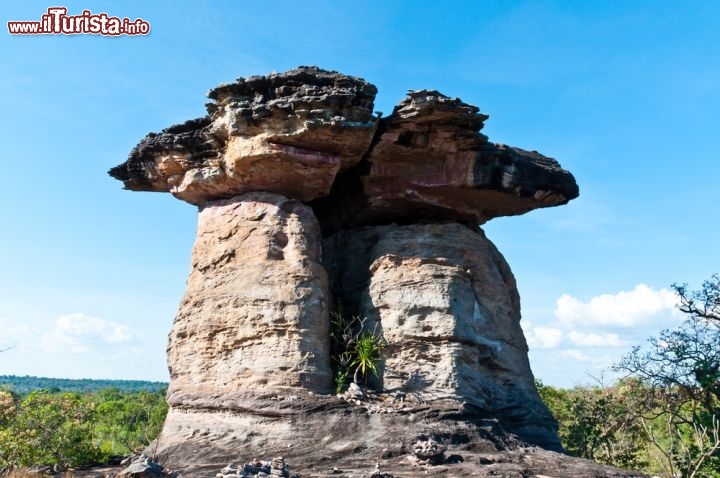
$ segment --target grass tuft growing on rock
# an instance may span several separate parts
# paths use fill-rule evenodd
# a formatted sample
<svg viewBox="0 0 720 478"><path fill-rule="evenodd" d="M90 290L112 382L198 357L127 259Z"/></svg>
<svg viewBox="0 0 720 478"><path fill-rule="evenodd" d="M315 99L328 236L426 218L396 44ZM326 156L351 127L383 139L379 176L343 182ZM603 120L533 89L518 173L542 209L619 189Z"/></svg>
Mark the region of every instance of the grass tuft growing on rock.
<svg viewBox="0 0 720 478"><path fill-rule="evenodd" d="M360 381L367 388L370 375L380 379L380 367L383 357L382 352L385 346L385 341L376 326L371 330L366 326L367 318L359 316L352 316L349 320L340 312L333 312L331 316L331 354L336 394L344 392L347 386L349 377L353 376L353 381L360 386Z"/></svg>

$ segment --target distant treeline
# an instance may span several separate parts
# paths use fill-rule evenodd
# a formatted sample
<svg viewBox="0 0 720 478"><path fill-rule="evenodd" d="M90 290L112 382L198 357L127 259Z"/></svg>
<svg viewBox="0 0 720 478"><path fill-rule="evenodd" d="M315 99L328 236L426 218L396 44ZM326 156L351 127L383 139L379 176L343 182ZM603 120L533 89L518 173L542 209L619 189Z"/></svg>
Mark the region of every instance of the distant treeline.
<svg viewBox="0 0 720 478"><path fill-rule="evenodd" d="M123 392L157 392L167 389L168 382L159 382L135 380L126 380L66 379L26 376L0 375L0 389L6 389L24 395L36 390L42 390L87 393L109 388L117 389Z"/></svg>

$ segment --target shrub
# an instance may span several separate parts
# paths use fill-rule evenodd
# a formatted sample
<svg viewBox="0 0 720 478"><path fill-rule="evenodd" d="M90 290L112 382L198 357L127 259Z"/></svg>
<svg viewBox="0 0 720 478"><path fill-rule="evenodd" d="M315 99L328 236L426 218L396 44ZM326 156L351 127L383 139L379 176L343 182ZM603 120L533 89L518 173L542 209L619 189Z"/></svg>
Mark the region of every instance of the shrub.
<svg viewBox="0 0 720 478"><path fill-rule="evenodd" d="M366 318L355 316L348 320L340 313L333 313L331 320L331 351L336 393L343 393L349 376L353 376L353 381L358 384L362 379L364 387L368 385L368 379L371 374L379 379L379 366L382 359L382 351L386 342L376 328L371 331L365 326Z"/></svg>
<svg viewBox="0 0 720 478"><path fill-rule="evenodd" d="M100 450L92 443L92 425L93 405L77 393L66 393L52 394L45 391L36 391L31 393L17 405L14 415L8 419L5 427L0 434L0 455L6 468L44 464L64 468L85 465L98 461L102 458Z"/></svg>

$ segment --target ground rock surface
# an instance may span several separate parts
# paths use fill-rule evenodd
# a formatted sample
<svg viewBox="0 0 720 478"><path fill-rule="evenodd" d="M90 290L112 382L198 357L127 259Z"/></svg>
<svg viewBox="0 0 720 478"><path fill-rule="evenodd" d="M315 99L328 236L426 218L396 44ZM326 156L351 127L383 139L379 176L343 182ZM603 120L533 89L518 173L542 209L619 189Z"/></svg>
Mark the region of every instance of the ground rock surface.
<svg viewBox="0 0 720 478"><path fill-rule="evenodd" d="M449 446L446 452L448 461L434 465L419 465L412 452L401 452L394 456L388 453L383 458L362 452L331 459L321 447L307 455L309 462L298 461L285 457L285 462L290 465L291 475L306 478L423 478L441 476L450 478L481 477L508 478L649 478L645 474L597 464L591 461L533 447L519 447L506 451L499 451L460 444ZM184 456L185 450L178 450L172 461L182 460L191 466L160 476L198 478L214 478L224 469L228 469L228 462L222 462L214 449L197 449ZM73 476L80 478L111 478L119 475L123 468L100 467L88 470L82 470L55 475L59 477ZM257 458L239 449L226 455L231 463L256 462Z"/></svg>
<svg viewBox="0 0 720 478"><path fill-rule="evenodd" d="M372 477L377 466L384 475L396 478L417 478L431 476L463 477L550 478L640 478L646 476L641 473L625 471L532 446L505 432L495 419L466 419L460 410L436 404L414 405L402 414L371 413L369 404L353 405L328 397L300 397L291 402L280 400L240 413L228 411L218 414L196 410L172 410L168 418L172 433L167 436L173 439L158 448L158 458L168 467L183 470L183 476L213 477L228 464L281 455L299 477ZM429 465L414 453L416 443L429 437L443 444L444 459Z"/></svg>

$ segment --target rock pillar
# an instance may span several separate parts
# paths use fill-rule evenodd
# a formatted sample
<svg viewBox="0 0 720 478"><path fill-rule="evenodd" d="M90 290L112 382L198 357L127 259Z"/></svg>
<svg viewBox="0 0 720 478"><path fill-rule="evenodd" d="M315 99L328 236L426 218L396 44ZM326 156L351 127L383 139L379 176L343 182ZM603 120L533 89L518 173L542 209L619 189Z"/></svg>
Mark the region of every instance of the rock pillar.
<svg viewBox="0 0 720 478"><path fill-rule="evenodd" d="M209 201L199 212L197 239L193 249L187 288L169 336L168 355L171 382L168 394L170 404L179 406L206 402L206 407L246 395L263 396L292 393L296 388L319 393L329 393L332 383L328 347L328 288L326 271L321 264L321 240L319 226L311 209L300 202L273 193L247 193L227 200Z"/></svg>
<svg viewBox="0 0 720 478"><path fill-rule="evenodd" d="M378 327L387 342L381 385L384 391L409 393L418 402L433 403L441 400L459 402L471 413L498 418L530 441L551 442L557 431L554 420L538 396L527 357L528 348L520 324L520 302L513 274L503 257L479 228L471 229L458 223L398 226L363 227L338 232L324 242L325 258L331 278L331 288L346 313L365 317L369 328Z"/></svg>

